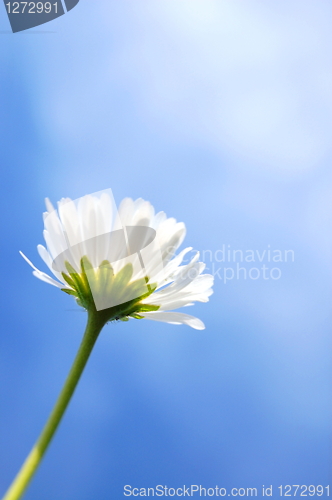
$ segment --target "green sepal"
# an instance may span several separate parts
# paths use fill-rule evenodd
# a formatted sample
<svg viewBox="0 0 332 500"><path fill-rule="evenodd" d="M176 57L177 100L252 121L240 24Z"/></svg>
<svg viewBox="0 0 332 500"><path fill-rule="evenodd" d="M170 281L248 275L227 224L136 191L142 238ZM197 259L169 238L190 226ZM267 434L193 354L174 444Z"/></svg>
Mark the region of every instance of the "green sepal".
<svg viewBox="0 0 332 500"><path fill-rule="evenodd" d="M89 257L84 256L83 258L82 256L80 263L82 272L80 276L81 278L81 282L84 288L84 292L88 294L91 294L90 286L86 275L87 272L93 272L94 270L88 258Z"/></svg>
<svg viewBox="0 0 332 500"><path fill-rule="evenodd" d="M134 313L130 315L132 318L139 319L144 319L144 317L136 313Z"/></svg>
<svg viewBox="0 0 332 500"><path fill-rule="evenodd" d="M67 260L65 264L67 270L73 282L73 286L77 291L80 296L82 292L82 284L84 287L83 274L85 273L78 273L71 265Z"/></svg>
<svg viewBox="0 0 332 500"><path fill-rule="evenodd" d="M138 305L137 310L137 312L148 312L155 311L159 310L160 306L159 305L155 305L141 304L143 305Z"/></svg>
<svg viewBox="0 0 332 500"><path fill-rule="evenodd" d="M61 290L69 295L73 295L73 296L77 297L77 292L75 290L63 288Z"/></svg>
<svg viewBox="0 0 332 500"><path fill-rule="evenodd" d="M62 276L69 286L74 289L75 288L75 284L74 282L69 276L62 272Z"/></svg>

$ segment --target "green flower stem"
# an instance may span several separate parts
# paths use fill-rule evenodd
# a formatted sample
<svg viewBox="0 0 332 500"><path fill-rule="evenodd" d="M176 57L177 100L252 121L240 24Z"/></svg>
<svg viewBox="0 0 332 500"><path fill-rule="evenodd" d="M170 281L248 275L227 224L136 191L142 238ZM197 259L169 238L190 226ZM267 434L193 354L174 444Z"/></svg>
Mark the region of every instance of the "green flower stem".
<svg viewBox="0 0 332 500"><path fill-rule="evenodd" d="M85 332L80 346L73 364L62 390L46 424L37 441L2 500L18 500L24 493L37 468L38 467L63 416L80 378L100 332L105 323L100 315L93 311L88 313L88 320Z"/></svg>

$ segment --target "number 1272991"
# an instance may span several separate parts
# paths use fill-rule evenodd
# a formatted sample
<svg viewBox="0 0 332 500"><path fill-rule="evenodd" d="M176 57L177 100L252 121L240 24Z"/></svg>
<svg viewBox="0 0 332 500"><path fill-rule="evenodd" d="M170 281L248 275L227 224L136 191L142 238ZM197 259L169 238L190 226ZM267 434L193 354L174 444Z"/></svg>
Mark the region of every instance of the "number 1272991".
<svg viewBox="0 0 332 500"><path fill-rule="evenodd" d="M306 497L311 496L309 497L318 496L330 496L330 486L314 485L286 485L278 487L280 496L293 496Z"/></svg>
<svg viewBox="0 0 332 500"><path fill-rule="evenodd" d="M45 14L53 13L58 14L58 2L53 3L49 2L8 2L6 5L8 14L36 14L47 13Z"/></svg>

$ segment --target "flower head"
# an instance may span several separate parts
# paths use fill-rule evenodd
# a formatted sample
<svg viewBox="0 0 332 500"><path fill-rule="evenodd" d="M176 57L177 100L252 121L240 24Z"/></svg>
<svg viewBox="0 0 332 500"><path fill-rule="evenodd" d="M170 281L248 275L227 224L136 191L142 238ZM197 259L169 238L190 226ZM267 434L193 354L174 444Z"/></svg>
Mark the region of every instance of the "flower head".
<svg viewBox="0 0 332 500"><path fill-rule="evenodd" d="M153 206L142 199L133 200L129 198L123 199L117 211L111 193L103 192L100 196L88 195L79 199L77 203L68 198L58 201L58 213L48 199L46 202L47 212L44 213L44 236L47 246L38 245L38 252L57 280L38 270L21 251L22 256L34 269L33 274L38 278L59 288L66 293L74 296L78 304L88 310L95 309L107 321L118 319L126 321L130 318L153 320L176 324L186 324L196 329L204 329L204 324L198 318L172 310L191 305L196 301L206 302L212 293L213 277L202 273L206 265L198 261L199 253L196 253L189 263L181 265L185 256L192 248L186 248L176 255L176 251L182 243L186 232L185 225L177 222L174 218L167 218L164 212L155 213Z"/></svg>

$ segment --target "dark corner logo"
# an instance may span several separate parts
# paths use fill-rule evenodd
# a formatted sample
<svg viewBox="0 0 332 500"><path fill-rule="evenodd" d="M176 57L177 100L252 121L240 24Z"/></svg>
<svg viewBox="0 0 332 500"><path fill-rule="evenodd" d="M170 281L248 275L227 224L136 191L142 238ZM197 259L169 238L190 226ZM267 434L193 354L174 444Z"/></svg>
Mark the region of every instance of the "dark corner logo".
<svg viewBox="0 0 332 500"><path fill-rule="evenodd" d="M4 0L4 2L13 33L29 29L51 21L61 16L75 7L79 2L79 0L73 0L39 1L35 2L23 1L17 2Z"/></svg>

